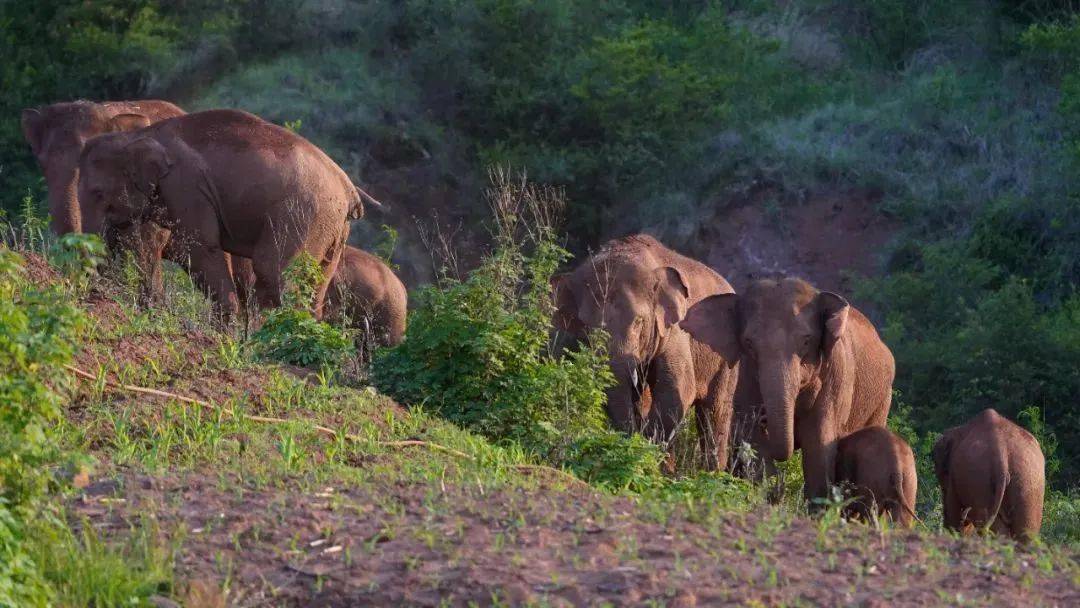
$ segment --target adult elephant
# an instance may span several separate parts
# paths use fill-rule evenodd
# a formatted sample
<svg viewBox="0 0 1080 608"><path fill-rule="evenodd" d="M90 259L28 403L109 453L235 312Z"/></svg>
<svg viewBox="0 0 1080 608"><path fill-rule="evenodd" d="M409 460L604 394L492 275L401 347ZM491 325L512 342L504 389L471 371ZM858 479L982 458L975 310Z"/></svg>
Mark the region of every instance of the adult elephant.
<svg viewBox="0 0 1080 608"><path fill-rule="evenodd" d="M826 497L834 474L838 439L856 430L873 425L884 426L890 408L895 366L893 356L868 319L839 295L820 291L800 279L756 280L742 295L726 294L712 296L692 306L679 326L729 361L740 361L742 372L738 393L741 404L762 404L765 431L758 447L772 460L786 461L797 447L802 450L806 498ZM751 429L761 429L762 425L750 424Z"/></svg>
<svg viewBox="0 0 1080 608"><path fill-rule="evenodd" d="M692 338L676 325L690 306L706 297L734 292L726 280L707 266L670 250L652 237L640 234L612 240L573 271L553 278L556 328L584 340L592 328L603 328L609 333L608 350L616 384L607 391L607 410L614 427L627 433L642 430L656 440L669 442L689 408L694 405L702 450L709 469L726 466L732 402L737 369L733 359L726 359ZM642 397L651 392L651 407L645 410L649 400Z"/></svg>
<svg viewBox="0 0 1080 608"><path fill-rule="evenodd" d="M169 102L157 100L96 102L82 101L58 103L23 110L21 120L23 134L44 173L48 190L51 228L58 235L81 231L81 218L77 196L79 158L85 144L91 138L106 133L139 127L184 114L183 110Z"/></svg>
<svg viewBox="0 0 1080 608"><path fill-rule="evenodd" d="M80 158L78 195L84 230L98 232L106 225L122 229L137 221L149 221L171 230L173 240L189 245L191 271L227 315L237 311L237 296L227 253L252 259L255 294L261 307L280 305L283 269L300 253L309 253L320 263L325 279L315 292L315 314L321 316L325 292L338 264L347 234L347 218L363 216L361 196L343 171L324 152L300 136L243 111L213 110L171 118L139 129L101 135L87 142Z"/></svg>

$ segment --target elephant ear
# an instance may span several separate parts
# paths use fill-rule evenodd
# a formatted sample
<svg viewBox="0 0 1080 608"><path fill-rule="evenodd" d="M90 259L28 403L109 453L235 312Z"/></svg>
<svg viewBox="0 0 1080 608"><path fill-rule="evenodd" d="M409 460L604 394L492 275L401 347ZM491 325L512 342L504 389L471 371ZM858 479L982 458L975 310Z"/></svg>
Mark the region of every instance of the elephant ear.
<svg viewBox="0 0 1080 608"><path fill-rule="evenodd" d="M820 312L822 325L822 333L821 348L824 355L828 356L837 343L841 340L845 330L850 310L850 306L846 299L834 293L828 292L820 292L817 297L818 307Z"/></svg>
<svg viewBox="0 0 1080 608"><path fill-rule="evenodd" d="M737 295L733 293L710 296L691 306L679 324L693 339L704 344L723 357L730 365L740 358L739 338L741 330L741 325Z"/></svg>
<svg viewBox="0 0 1080 608"><path fill-rule="evenodd" d="M21 125L24 136L35 156L39 156L42 149L45 129L45 123L44 116L41 111L35 108L27 108L22 111L21 118Z"/></svg>
<svg viewBox="0 0 1080 608"><path fill-rule="evenodd" d="M655 308L657 322L662 334L673 325L679 322L686 313L690 296L688 286L681 272L669 266L653 270Z"/></svg>
<svg viewBox="0 0 1080 608"><path fill-rule="evenodd" d="M951 432L946 432L935 443L932 450L932 457L934 465L935 476L939 479L939 484L943 484L945 478L948 474L948 464L951 453L953 438Z"/></svg>
<svg viewBox="0 0 1080 608"><path fill-rule="evenodd" d="M559 274L552 277L550 281L555 309L553 322L556 330L576 334L580 333L583 325L577 316L578 304L571 285L571 280L568 274Z"/></svg>
<svg viewBox="0 0 1080 608"><path fill-rule="evenodd" d="M171 169L172 163L164 147L157 141L148 137L139 137L126 145L124 149L126 163L125 174L138 191L148 196Z"/></svg>
<svg viewBox="0 0 1080 608"><path fill-rule="evenodd" d="M145 115L136 113L125 113L116 115L110 119L107 125L107 132L123 132L132 131L146 127L151 124L151 120Z"/></svg>

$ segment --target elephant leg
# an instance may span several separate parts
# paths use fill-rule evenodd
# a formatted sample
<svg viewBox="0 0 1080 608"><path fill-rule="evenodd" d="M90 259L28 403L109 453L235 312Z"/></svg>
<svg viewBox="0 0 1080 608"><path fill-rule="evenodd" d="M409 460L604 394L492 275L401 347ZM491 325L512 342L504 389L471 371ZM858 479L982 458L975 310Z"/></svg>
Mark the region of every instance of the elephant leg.
<svg viewBox="0 0 1080 608"><path fill-rule="evenodd" d="M736 385L733 397L733 407L731 438L733 456L731 464L732 474L752 480L761 480L766 471L767 449L766 439L762 422L762 400L752 362L743 360L738 366ZM744 449L744 445L753 450L753 455Z"/></svg>
<svg viewBox="0 0 1080 608"><path fill-rule="evenodd" d="M346 222L343 227L340 237L333 241L328 248L320 263L324 278L321 284L316 288L313 304L313 313L317 319L323 318L323 311L327 293L330 284L337 271L349 230L349 226Z"/></svg>
<svg viewBox="0 0 1080 608"><path fill-rule="evenodd" d="M1042 519L1044 498L1042 491L1026 492L1010 488L1010 492L1006 493L1006 502L1008 506L1010 530L1011 536L1021 542L1029 542L1039 535Z"/></svg>
<svg viewBox="0 0 1080 608"><path fill-rule="evenodd" d="M256 281L253 266L251 259L240 256L228 254L230 266L240 305L246 308L248 303L253 297L254 286Z"/></svg>
<svg viewBox="0 0 1080 608"><path fill-rule="evenodd" d="M945 528L956 531L961 531L964 526L964 518L963 509L956 497L954 492L947 487L942 486L943 512L943 523Z"/></svg>
<svg viewBox="0 0 1080 608"><path fill-rule="evenodd" d="M651 363L650 378L650 389L652 397L652 405L649 415L648 433L655 441L670 444L685 414L694 401L696 388L693 366L687 334L671 335L661 352Z"/></svg>
<svg viewBox="0 0 1080 608"><path fill-rule="evenodd" d="M705 469L711 471L728 467L729 442L733 412L732 401L736 376L734 370L721 369L712 377L706 397L695 402L695 410L700 447L704 456Z"/></svg>
<svg viewBox="0 0 1080 608"><path fill-rule="evenodd" d="M164 297L164 290L162 264L163 253L171 237L171 231L149 222L142 222L135 227L136 249L136 263L143 278L140 297L144 305L149 305L161 301Z"/></svg>
<svg viewBox="0 0 1080 608"><path fill-rule="evenodd" d="M238 312L238 299L227 255L219 246L194 246L190 253L192 275L194 280L203 286L226 320L231 319Z"/></svg>
<svg viewBox="0 0 1080 608"><path fill-rule="evenodd" d="M837 450L837 439L831 425L826 423L823 416L818 415L796 420L796 431L802 451L803 460L802 465L804 477L804 497L808 500L827 498L829 494L829 488L832 483Z"/></svg>

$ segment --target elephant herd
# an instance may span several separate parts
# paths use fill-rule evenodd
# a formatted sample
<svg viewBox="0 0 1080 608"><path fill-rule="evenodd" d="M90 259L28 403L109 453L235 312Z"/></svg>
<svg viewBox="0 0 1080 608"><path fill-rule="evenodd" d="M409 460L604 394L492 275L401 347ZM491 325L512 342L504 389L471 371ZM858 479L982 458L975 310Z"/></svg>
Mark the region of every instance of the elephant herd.
<svg viewBox="0 0 1080 608"><path fill-rule="evenodd" d="M608 390L607 410L614 426L626 432L639 432L668 446L692 406L706 466L752 475L729 446L748 443L760 457L761 472L801 451L806 499L828 498L831 486L849 487L853 495L845 510L854 519L883 515L908 527L915 521L916 462L910 445L886 428L895 371L894 358L869 320L839 295L819 290L804 281L791 278L757 280L739 295L717 272L664 246L650 235L635 235L613 240L573 270L552 279L555 307L554 328L574 341L585 340L596 327L608 331L607 349L616 384ZM1043 455L1034 436L989 408L966 424L947 431L933 448L935 471L942 490L945 526L960 532L988 528L1027 541L1040 531L1045 480Z"/></svg>
<svg viewBox="0 0 1080 608"><path fill-rule="evenodd" d="M184 266L227 318L250 298L264 308L281 304L283 270L299 253L308 253L320 264L324 279L317 287L313 305L315 314L347 318L367 329L376 343L394 345L403 339L407 300L405 286L379 258L346 245L350 220L363 217L364 203L379 204L351 182L343 170L319 148L295 133L239 110L213 110L189 114L167 101L98 102L76 101L23 110L23 133L43 171L48 188L51 226L55 233L85 232L102 234L111 247L131 251L141 273L143 299L151 301L162 296L161 261L164 257Z"/></svg>
<svg viewBox="0 0 1080 608"><path fill-rule="evenodd" d="M886 428L895 371L894 358L870 321L844 298L793 278L757 280L740 294L712 268L669 249L650 235L632 235L611 241L571 271L552 278L556 334L578 342L603 327L615 383L607 392L607 410L613 427L669 446L692 406L705 466L754 477L801 450L806 499L825 498L836 484L854 489L848 514L865 519L880 514L908 526L915 520L916 468L911 447ZM407 293L403 284L378 257L346 245L350 220L362 218L365 205L380 205L319 148L295 133L239 110L213 110L188 114L168 101L70 102L24 110L23 132L45 175L53 231L101 233L113 249L131 251L141 273L143 298L150 302L161 297L161 258L180 263L227 317L249 301L268 308L281 304L283 270L300 253L310 254L324 271L313 305L315 315L345 317L367 327L377 344L394 345L404 338ZM988 409L964 425L948 430L933 448L934 469L942 490L945 525L954 530L991 529L1026 541L1039 533L1045 481L1043 455L1033 435ZM759 455L754 463L732 456L745 443Z"/></svg>

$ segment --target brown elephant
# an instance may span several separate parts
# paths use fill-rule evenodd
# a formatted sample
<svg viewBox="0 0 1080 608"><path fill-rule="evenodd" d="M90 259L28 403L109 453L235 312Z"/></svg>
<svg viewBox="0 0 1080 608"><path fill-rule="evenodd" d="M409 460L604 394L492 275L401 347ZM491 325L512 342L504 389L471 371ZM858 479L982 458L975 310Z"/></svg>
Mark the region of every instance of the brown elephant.
<svg viewBox="0 0 1080 608"><path fill-rule="evenodd" d="M81 217L77 199L78 163L84 144L91 138L106 133L139 127L184 114L183 110L169 102L157 100L138 100L94 103L89 101L64 102L23 110L21 118L23 134L44 173L48 190L52 231L59 235L81 231Z"/></svg>
<svg viewBox="0 0 1080 608"><path fill-rule="evenodd" d="M317 147L296 134L247 113L234 110L213 110L171 118L139 129L100 135L87 142L80 158L78 195L84 230L98 232L106 225L122 229L136 222L151 222L171 230L171 241L185 246L193 276L205 287L226 315L237 312L237 295L227 253L250 258L255 277L255 294L261 307L280 305L283 269L302 251L312 255L320 264L326 278L316 291L314 310L321 317L325 292L338 264L348 231L347 218L362 216L361 195L341 169Z"/></svg>
<svg viewBox="0 0 1080 608"><path fill-rule="evenodd" d="M754 417L763 410L765 432L756 445L767 459L786 461L796 449L802 449L805 496L809 499L826 497L834 474L838 438L866 426L884 426L890 407L895 367L894 358L868 319L839 295L823 292L796 278L757 280L742 295L724 294L711 296L691 307L680 325L685 331L720 354L727 361L740 361L741 369L738 392L739 414ZM739 424L748 429L762 428L760 424Z"/></svg>
<svg viewBox="0 0 1080 608"><path fill-rule="evenodd" d="M724 278L703 264L668 249L651 236L635 235L613 240L571 272L554 278L555 328L583 340L591 329L601 327L609 331L608 352L616 384L607 391L607 410L614 427L626 433L641 430L660 442L670 442L689 407L694 405L706 467L714 469L727 463L732 398L737 374L736 363L724 359L688 335L675 325L690 306L711 294L731 294L732 288Z"/></svg>
<svg viewBox="0 0 1080 608"><path fill-rule="evenodd" d="M1024 541L1033 540L1038 534L1041 526L1045 486L1045 460L1037 440L1032 434L991 409L986 409L965 424L947 430L933 447L935 473L942 491L944 524L947 528L966 533L976 529L987 529Z"/></svg>
<svg viewBox="0 0 1080 608"><path fill-rule="evenodd" d="M910 528L916 519L914 508L917 491L917 475L914 455L910 446L900 437L886 428L879 426L868 426L848 435L839 440L837 450L835 480L837 484L852 486L854 502L844 509L847 516L868 521L873 517L886 514L895 522Z"/></svg>
<svg viewBox="0 0 1080 608"><path fill-rule="evenodd" d="M326 300L326 314L328 318L342 320L352 325L365 328L373 344L379 346L394 346L401 343L404 337L407 307L407 291L403 283L381 259L374 255L354 247L346 246L336 273L331 281Z"/></svg>

